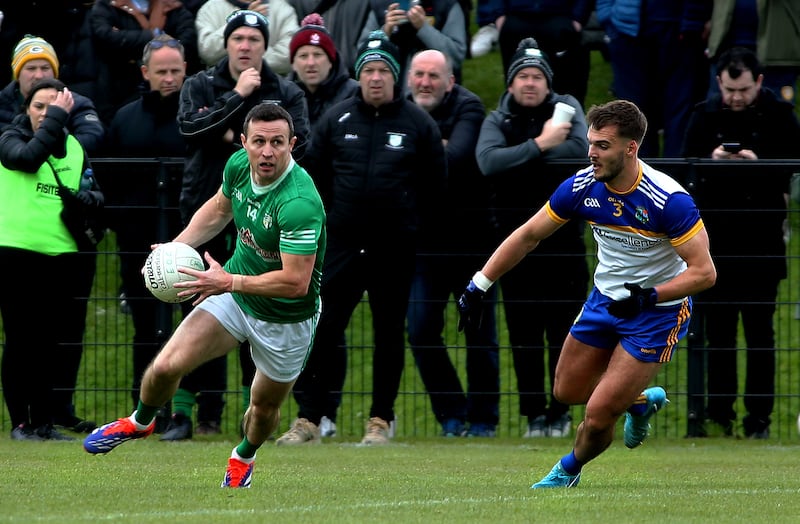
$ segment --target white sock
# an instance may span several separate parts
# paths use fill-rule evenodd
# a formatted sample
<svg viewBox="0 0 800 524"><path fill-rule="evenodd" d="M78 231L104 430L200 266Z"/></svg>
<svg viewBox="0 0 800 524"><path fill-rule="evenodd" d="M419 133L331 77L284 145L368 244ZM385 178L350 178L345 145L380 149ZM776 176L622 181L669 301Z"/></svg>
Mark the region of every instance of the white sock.
<svg viewBox="0 0 800 524"><path fill-rule="evenodd" d="M255 456L248 458L244 458L239 455L236 448L234 448L232 452L231 457L244 463L247 464L253 463L255 460Z"/></svg>
<svg viewBox="0 0 800 524"><path fill-rule="evenodd" d="M139 431L143 431L147 429L152 421L146 425L141 424L135 419L137 411L135 411L129 416L129 420L134 424L135 428Z"/></svg>

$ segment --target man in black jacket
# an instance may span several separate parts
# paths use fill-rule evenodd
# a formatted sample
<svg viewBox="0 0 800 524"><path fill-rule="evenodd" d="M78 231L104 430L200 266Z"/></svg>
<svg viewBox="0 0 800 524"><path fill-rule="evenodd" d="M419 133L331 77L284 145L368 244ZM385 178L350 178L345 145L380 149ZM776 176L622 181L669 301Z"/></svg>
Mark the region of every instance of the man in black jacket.
<svg viewBox="0 0 800 524"><path fill-rule="evenodd" d="M221 183L223 168L230 155L241 148L239 138L245 116L252 107L264 102L272 102L286 109L292 117L297 140L292 154L300 162L307 146L309 130L307 107L303 93L297 86L275 74L263 59L268 36L268 20L255 11L241 10L230 14L224 32L224 39L227 55L214 68L198 73L187 79L181 91L178 118L180 130L187 142L188 150L180 198L180 209L183 222L187 223L197 209L219 189ZM174 399L173 431L166 431L161 438L167 440L181 440L191 437L191 413L198 392L202 391L198 412L198 426L209 432L218 432L223 406L221 391L226 389L226 361L222 357L199 367L184 379ZM236 232L231 224L226 230L197 251L209 251L215 259L228 259L232 251ZM249 403L249 386L254 373L248 347L244 346L239 356L243 366L243 408Z"/></svg>
<svg viewBox="0 0 800 524"><path fill-rule="evenodd" d="M495 307L496 290L490 290L489 297L484 297L481 326L466 326L466 367L468 390L466 395L443 340L446 306L451 295L458 297L478 266L493 249L497 235L489 209L490 186L476 165L475 148L486 110L479 97L456 83L449 57L438 50L424 50L413 57L408 74L408 97L435 119L440 130L448 164L448 193L437 214L437 227L449 233L432 246L424 246L418 253L408 312L408 337L421 377L430 397L433 410L444 436L495 436L498 418L499 384L499 362Z"/></svg>
<svg viewBox="0 0 800 524"><path fill-rule="evenodd" d="M785 218L790 169L774 170L738 165L723 173L710 173L699 178L697 185L697 202L703 213L706 226L713 238L713 253L719 276L716 286L703 293L698 303L703 305L708 353L707 358L708 420L725 434L733 435L736 414L733 408L738 390L736 346L740 313L747 346L744 403L747 414L743 419L744 435L751 438L768 438L774 400L775 344L773 321L779 284L787 275L783 226ZM739 47L723 52L717 63L717 81L721 91L696 106L690 118L683 149L684 156L739 161L743 164L753 160L797 157L797 145L800 141L800 126L791 104L780 99L770 90L762 87L762 69L753 51Z"/></svg>
<svg viewBox="0 0 800 524"><path fill-rule="evenodd" d="M156 300L144 285L141 270L153 243L171 240L180 230L180 220L176 210L180 188L180 172L171 171L164 185L157 169L143 169L138 163L119 163L101 180L116 236L120 262L120 274L134 325L132 395L134 407L138 403L141 380L146 368L171 333L171 324L163 325L161 318L171 318L171 306ZM162 34L147 44L143 49L141 72L150 89L138 99L120 108L112 120L107 139L107 156L121 158L182 158L186 153L186 143L178 128L176 118L180 93L187 72L183 45L171 35ZM166 422L162 414L157 419L157 432L162 433ZM165 193L168 209L160 207L160 197Z"/></svg>
<svg viewBox="0 0 800 524"><path fill-rule="evenodd" d="M405 321L417 249L421 242L433 242L431 227L432 214L443 198L447 168L440 134L436 124L425 111L401 96L399 81L399 52L381 31L375 31L360 49L356 63L356 74L361 87L359 94L330 108L315 125L311 147L306 160L308 172L314 177L326 207L328 239L321 291L323 307L311 356L294 389L300 414L290 430L278 439L277 444L299 444L319 441L319 425L322 415L329 411L331 392L341 392L345 379L347 352L341 341L353 311L367 291L373 318L374 336L372 404L363 444L385 444L391 438L394 419L394 406L404 365Z"/></svg>

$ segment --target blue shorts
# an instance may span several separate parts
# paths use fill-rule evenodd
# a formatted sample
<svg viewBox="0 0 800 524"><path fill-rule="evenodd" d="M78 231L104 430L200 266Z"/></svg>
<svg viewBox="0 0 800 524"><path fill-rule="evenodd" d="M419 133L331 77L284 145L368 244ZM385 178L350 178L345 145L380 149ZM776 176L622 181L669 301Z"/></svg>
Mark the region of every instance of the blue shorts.
<svg viewBox="0 0 800 524"><path fill-rule="evenodd" d="M619 343L630 354L638 360L646 362L670 362L676 344L687 334L692 306L691 298L687 297L682 303L670 306L660 306L644 311L632 319L620 319L608 313L607 306L612 300L593 288L570 331L573 337L582 343L595 347L612 350Z"/></svg>

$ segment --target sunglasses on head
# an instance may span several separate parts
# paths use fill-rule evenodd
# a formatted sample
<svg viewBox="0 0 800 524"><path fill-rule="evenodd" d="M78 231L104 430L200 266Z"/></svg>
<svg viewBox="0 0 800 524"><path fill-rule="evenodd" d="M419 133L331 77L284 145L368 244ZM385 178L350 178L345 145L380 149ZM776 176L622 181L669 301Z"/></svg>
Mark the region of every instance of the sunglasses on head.
<svg viewBox="0 0 800 524"><path fill-rule="evenodd" d="M175 39L171 39L167 40L151 40L147 45L148 49L156 50L162 48L166 46L172 48L179 48L181 44L179 40Z"/></svg>

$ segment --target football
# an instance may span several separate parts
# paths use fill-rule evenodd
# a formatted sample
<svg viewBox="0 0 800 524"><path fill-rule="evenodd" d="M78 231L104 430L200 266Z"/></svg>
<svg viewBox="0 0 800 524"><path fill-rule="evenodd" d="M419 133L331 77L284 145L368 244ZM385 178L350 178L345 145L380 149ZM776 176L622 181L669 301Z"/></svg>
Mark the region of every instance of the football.
<svg viewBox="0 0 800 524"><path fill-rule="evenodd" d="M182 290L172 287L176 282L196 280L191 276L179 272L178 268L182 267L203 271L205 267L202 258L196 250L187 244L179 242L169 242L160 245L150 253L146 260L143 273L145 285L154 296L163 302L172 303L177 303L189 300L192 296L179 297L178 293Z"/></svg>

